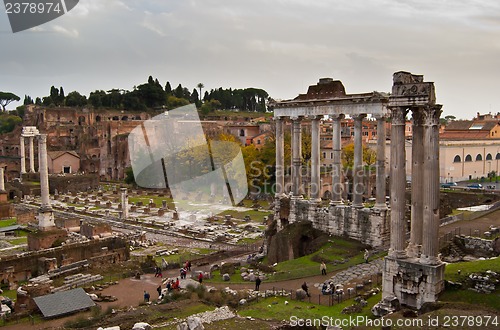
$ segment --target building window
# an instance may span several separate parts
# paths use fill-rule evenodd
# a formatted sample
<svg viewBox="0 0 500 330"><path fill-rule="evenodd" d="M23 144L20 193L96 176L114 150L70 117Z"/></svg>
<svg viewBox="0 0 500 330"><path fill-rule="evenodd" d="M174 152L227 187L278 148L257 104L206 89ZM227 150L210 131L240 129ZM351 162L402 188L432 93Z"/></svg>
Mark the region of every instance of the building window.
<svg viewBox="0 0 500 330"><path fill-rule="evenodd" d="M480 154L479 153L476 157L476 161L482 161L482 155Z"/></svg>
<svg viewBox="0 0 500 330"><path fill-rule="evenodd" d="M63 166L63 173L68 174L72 173L71 172L71 167L69 166Z"/></svg>
<svg viewBox="0 0 500 330"><path fill-rule="evenodd" d="M257 141L258 146L259 145L261 144L261 140L259 138Z"/></svg>
<svg viewBox="0 0 500 330"><path fill-rule="evenodd" d="M326 159L326 152L323 152L323 159Z"/></svg>
<svg viewBox="0 0 500 330"><path fill-rule="evenodd" d="M500 160L500 153L497 153L496 158L496 160Z"/></svg>
<svg viewBox="0 0 500 330"><path fill-rule="evenodd" d="M333 153L334 152L330 153L330 159L333 159Z"/></svg>
<svg viewBox="0 0 500 330"><path fill-rule="evenodd" d="M458 155L457 154L454 158L453 162L456 163L460 163L461 161L461 157Z"/></svg>
<svg viewBox="0 0 500 330"><path fill-rule="evenodd" d="M472 160L472 158L470 154L465 157L465 162L471 162Z"/></svg>
<svg viewBox="0 0 500 330"><path fill-rule="evenodd" d="M243 128L242 130L241 128L239 136L240 135L241 136L245 136L245 132Z"/></svg>
<svg viewBox="0 0 500 330"><path fill-rule="evenodd" d="M486 157L486 160L492 160L492 156L489 152Z"/></svg>

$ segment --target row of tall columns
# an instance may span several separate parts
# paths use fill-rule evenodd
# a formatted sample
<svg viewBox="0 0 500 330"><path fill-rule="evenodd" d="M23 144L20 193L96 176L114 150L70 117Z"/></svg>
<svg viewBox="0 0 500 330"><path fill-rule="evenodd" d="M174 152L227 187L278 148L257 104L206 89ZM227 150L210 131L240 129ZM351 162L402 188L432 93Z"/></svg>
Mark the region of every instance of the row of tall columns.
<svg viewBox="0 0 500 330"><path fill-rule="evenodd" d="M21 168L21 174L22 174L26 173L26 169L25 150L25 143L24 139L26 138L25 136L21 136L20 141L20 146ZM34 151L34 136L29 136L29 150L30 164L29 162L30 168L30 173L34 173L35 172Z"/></svg>
<svg viewBox="0 0 500 330"><path fill-rule="evenodd" d="M441 263L438 256L439 250L438 242L439 222L439 120L441 110L441 104L425 107L411 108L413 119L412 164L412 196L410 242L405 250L406 237L405 200L406 170L405 165L405 139L404 135L405 121L407 111L406 107L394 107L390 108L392 118L391 141L391 238L389 255L396 258L418 258L422 264L435 265Z"/></svg>
<svg viewBox="0 0 500 330"><path fill-rule="evenodd" d="M354 133L355 145L354 149L353 194L353 207L363 207L363 195L365 188L363 182L362 120L367 115L359 115L354 118ZM303 194L301 173L302 167L301 132L301 117L291 117L292 124L291 133L291 147L292 151L291 164L292 197L298 198ZM321 116L310 116L311 122L311 185L310 196L312 201L317 202L321 200L320 157L320 124ZM333 122L333 155L332 196L331 205L342 205L342 192L341 175L342 171L341 160L341 121L345 115L331 115ZM385 197L386 186L385 181L385 116L380 116L377 120L378 129L377 156L376 207L380 209L386 208ZM284 119L279 116L276 120L276 195L281 196L285 194L284 181Z"/></svg>

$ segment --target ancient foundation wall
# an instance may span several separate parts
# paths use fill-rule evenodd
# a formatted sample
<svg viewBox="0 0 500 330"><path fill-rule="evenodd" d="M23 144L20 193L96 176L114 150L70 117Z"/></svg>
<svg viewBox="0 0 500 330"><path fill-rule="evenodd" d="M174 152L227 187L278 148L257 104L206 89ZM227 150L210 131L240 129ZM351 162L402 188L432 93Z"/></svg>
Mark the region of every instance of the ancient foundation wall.
<svg viewBox="0 0 500 330"><path fill-rule="evenodd" d="M45 250L29 252L0 258L0 274L5 273L7 270L16 277L17 280L25 280L33 276L38 275L38 263L39 258L56 258L58 267L64 264L65 259L74 262L84 260L91 260L102 255L107 255L114 254L114 260L129 260L129 251L127 241L121 238L107 238L109 239L95 240L83 243L70 244Z"/></svg>
<svg viewBox="0 0 500 330"><path fill-rule="evenodd" d="M277 202L276 217L281 220L280 226L281 228L287 223L292 223L298 221L312 221L313 227L333 235L344 236L354 239L374 247L378 247L387 246L389 241L390 217L388 210L373 209L365 208L357 208L350 206L337 206L331 205L327 207L319 207L316 203L311 203L307 200L295 199L289 200L285 199ZM286 208L289 207L290 211L287 219L283 217L283 212L280 212L280 208Z"/></svg>

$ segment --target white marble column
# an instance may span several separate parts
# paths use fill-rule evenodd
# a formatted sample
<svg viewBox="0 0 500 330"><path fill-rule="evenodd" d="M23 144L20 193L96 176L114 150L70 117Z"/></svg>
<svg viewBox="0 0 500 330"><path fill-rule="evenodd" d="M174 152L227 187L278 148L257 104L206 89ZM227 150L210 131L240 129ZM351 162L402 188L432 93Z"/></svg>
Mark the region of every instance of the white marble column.
<svg viewBox="0 0 500 330"><path fill-rule="evenodd" d="M128 219L129 214L128 205L128 197L127 188L121 188L121 198L122 214L122 218L124 219Z"/></svg>
<svg viewBox="0 0 500 330"><path fill-rule="evenodd" d="M20 139L20 154L21 168L20 173L22 174L26 173L25 154L25 145L24 136L21 136Z"/></svg>
<svg viewBox="0 0 500 330"><path fill-rule="evenodd" d="M367 115L358 115L354 117L354 154L353 177L353 207L363 207L363 201L364 187L363 178L364 174L363 167L363 163L362 136L362 120Z"/></svg>
<svg viewBox="0 0 500 330"><path fill-rule="evenodd" d="M312 132L311 133L311 186L310 197L312 202L320 202L321 198L320 193L321 193L320 172L320 116L312 116L311 128Z"/></svg>
<svg viewBox="0 0 500 330"><path fill-rule="evenodd" d="M39 137L39 141L38 150L40 182L41 196L41 206L37 217L38 219L38 227L43 230L44 229L50 228L55 226L53 213L50 202L49 193L48 167L47 160L47 147L46 143L47 139L47 135L42 133Z"/></svg>
<svg viewBox="0 0 500 330"><path fill-rule="evenodd" d="M386 184L385 161L386 133L385 116L380 116L376 116L377 122L377 141L376 182L376 202L374 207L380 209L387 209L386 200Z"/></svg>
<svg viewBox="0 0 500 330"><path fill-rule="evenodd" d="M390 241L389 256L397 258L406 258L405 247L406 226L405 215L405 198L406 180L405 157L405 125L406 109L402 107L391 107L391 114L392 121L391 132L391 147L390 151L391 167L390 169L391 175L390 189L391 193L391 218Z"/></svg>
<svg viewBox="0 0 500 330"><path fill-rule="evenodd" d="M424 175L423 171L424 161L424 144L423 113L421 108L412 108L412 116L413 120L412 131L412 167L411 171L412 175L411 192L411 219L410 242L407 249L408 256L415 258L419 257L422 243L423 208L423 185Z"/></svg>
<svg viewBox="0 0 500 330"><path fill-rule="evenodd" d="M30 173L34 173L35 172L34 159L34 136L30 136L29 138L29 142L30 162Z"/></svg>
<svg viewBox="0 0 500 330"><path fill-rule="evenodd" d="M280 197L285 194L284 177L285 170L284 165L284 139L283 124L284 120L280 117L275 117L276 133L275 139L276 145L276 171L275 169L276 177L276 187L275 189L276 197Z"/></svg>
<svg viewBox="0 0 500 330"><path fill-rule="evenodd" d="M341 183L342 170L341 159L341 121L344 117L344 115L333 115L329 116L333 119L332 126L333 130L332 149L333 153L332 180L332 198L331 205L339 205L343 204L342 197L343 187Z"/></svg>
<svg viewBox="0 0 500 330"><path fill-rule="evenodd" d="M301 149L301 117L291 117L292 123L292 191L293 197L298 198L302 194L301 183L302 185L301 178L302 154Z"/></svg>
<svg viewBox="0 0 500 330"><path fill-rule="evenodd" d="M4 168L2 167L0 167L0 192L4 192L5 190L4 172Z"/></svg>
<svg viewBox="0 0 500 330"><path fill-rule="evenodd" d="M422 251L420 259L420 263L427 264L436 265L441 263L439 256L439 244L438 240L439 228L439 120L441 113L441 105L436 105L428 107L424 111L424 166L423 189L423 222Z"/></svg>

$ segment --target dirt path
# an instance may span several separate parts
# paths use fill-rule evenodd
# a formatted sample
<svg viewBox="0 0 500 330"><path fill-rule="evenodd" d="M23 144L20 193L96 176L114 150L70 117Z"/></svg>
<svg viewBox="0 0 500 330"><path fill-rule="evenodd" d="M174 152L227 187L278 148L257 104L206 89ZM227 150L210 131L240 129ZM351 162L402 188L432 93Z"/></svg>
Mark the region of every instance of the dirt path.
<svg viewBox="0 0 500 330"><path fill-rule="evenodd" d="M473 235L475 230L478 230L481 235L490 228L490 224L500 228L500 209L484 216L474 220L464 220L449 224L442 227L441 226L439 232L440 236L444 235L450 232L454 233L454 232L467 235Z"/></svg>

